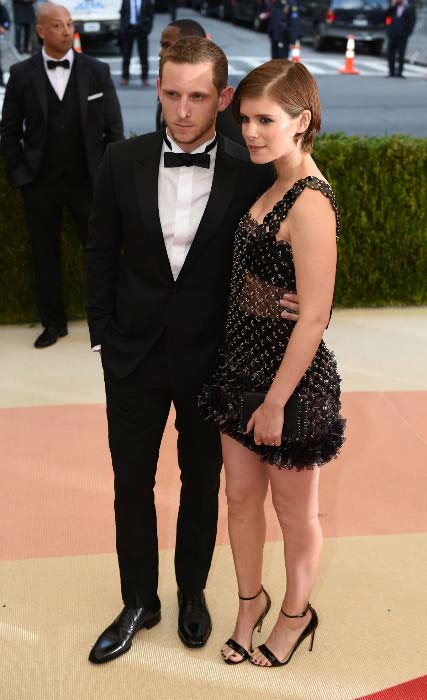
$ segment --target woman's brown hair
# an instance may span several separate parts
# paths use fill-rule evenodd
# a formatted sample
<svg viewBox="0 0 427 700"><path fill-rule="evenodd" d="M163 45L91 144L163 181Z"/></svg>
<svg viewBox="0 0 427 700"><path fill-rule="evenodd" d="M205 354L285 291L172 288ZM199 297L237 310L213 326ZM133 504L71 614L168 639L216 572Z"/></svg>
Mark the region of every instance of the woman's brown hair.
<svg viewBox="0 0 427 700"><path fill-rule="evenodd" d="M321 108L317 85L311 74L302 63L294 63L286 59L274 59L254 69L240 82L235 93L232 105L234 117L240 124L241 120L240 105L244 98L265 96L273 100L286 112L292 117L297 117L305 110L309 110L311 114L310 124L305 131L295 138L301 141L302 150L311 153L315 135L320 130L321 120Z"/></svg>
<svg viewBox="0 0 427 700"><path fill-rule="evenodd" d="M169 47L160 60L159 74L161 82L164 66L168 62L197 64L207 62L212 63L213 69L213 82L219 95L227 85L228 75L228 61L223 51L213 42L205 38L193 36L188 36L180 39L175 42Z"/></svg>

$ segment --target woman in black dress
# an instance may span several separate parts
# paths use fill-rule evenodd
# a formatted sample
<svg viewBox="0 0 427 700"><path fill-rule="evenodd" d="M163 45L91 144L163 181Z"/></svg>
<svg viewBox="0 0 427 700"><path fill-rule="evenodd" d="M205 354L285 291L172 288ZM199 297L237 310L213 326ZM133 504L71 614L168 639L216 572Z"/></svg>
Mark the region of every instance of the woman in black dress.
<svg viewBox="0 0 427 700"><path fill-rule="evenodd" d="M273 162L278 176L272 187L263 194L241 220L236 233L230 299L225 339L211 380L204 388L199 404L205 418L218 422L221 432L227 487L229 532L238 582L239 610L234 633L221 650L225 662L232 664L248 659L256 665L273 666L287 664L299 644L308 636L312 645L319 618L309 602L322 549L322 533L318 517L319 467L336 456L343 442L344 422L340 415L340 380L333 355L321 339L329 321L334 288L339 220L333 191L311 157L313 140L320 127L320 105L316 83L304 65L277 58L252 71L238 86L234 100L234 112L239 120L253 163ZM269 483L284 538L286 589L278 620L266 642L253 651L251 637L256 626L260 630L271 601L261 584L263 548L265 540L264 503ZM300 306L298 322L281 319L279 301L284 292L297 290Z"/></svg>

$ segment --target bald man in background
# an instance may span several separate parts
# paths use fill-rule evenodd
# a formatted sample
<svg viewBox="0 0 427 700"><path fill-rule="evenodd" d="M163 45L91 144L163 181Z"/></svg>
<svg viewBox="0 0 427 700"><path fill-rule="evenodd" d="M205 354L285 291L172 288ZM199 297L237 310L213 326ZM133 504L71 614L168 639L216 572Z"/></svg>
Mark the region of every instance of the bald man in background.
<svg viewBox="0 0 427 700"><path fill-rule="evenodd" d="M31 244L35 271L37 304L43 331L34 344L36 348L48 347L67 334L67 322L63 298L60 259L60 243L61 221L64 208L68 209L76 225L80 241L85 244L88 231L88 221L95 175L106 145L123 137L123 125L120 107L107 64L73 51L73 24L68 10L61 6L46 2L38 6L36 29L45 46L30 58L12 66L4 100L0 130L2 151L10 184L21 191L26 222Z"/></svg>

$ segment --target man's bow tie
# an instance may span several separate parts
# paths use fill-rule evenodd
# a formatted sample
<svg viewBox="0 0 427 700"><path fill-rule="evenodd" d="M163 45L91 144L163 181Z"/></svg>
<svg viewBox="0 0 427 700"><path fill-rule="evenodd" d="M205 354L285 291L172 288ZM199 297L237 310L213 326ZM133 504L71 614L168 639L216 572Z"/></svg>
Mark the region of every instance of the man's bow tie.
<svg viewBox="0 0 427 700"><path fill-rule="evenodd" d="M196 166L207 169L210 169L210 157L209 153L215 146L217 142L217 137L215 136L214 140L206 146L205 151L201 153L191 153L181 152L177 153L173 152L164 152L164 167L167 168L187 166L186 167ZM163 136L166 145L169 149L173 148L165 132Z"/></svg>
<svg viewBox="0 0 427 700"><path fill-rule="evenodd" d="M70 67L70 62L67 58L63 60L58 60L60 61L52 60L47 60L47 66L49 70L54 70L58 67L63 67L61 68L69 69Z"/></svg>
<svg viewBox="0 0 427 700"><path fill-rule="evenodd" d="M206 153L178 153L171 152L167 153L164 153L164 167L168 168L185 166L189 167L196 166L207 169L210 169L210 155Z"/></svg>

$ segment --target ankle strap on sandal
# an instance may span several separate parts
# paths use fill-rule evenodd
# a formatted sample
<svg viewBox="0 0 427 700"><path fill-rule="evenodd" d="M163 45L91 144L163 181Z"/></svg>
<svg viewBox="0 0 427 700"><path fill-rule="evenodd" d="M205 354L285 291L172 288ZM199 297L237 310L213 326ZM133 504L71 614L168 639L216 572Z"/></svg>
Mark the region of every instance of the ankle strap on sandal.
<svg viewBox="0 0 427 700"><path fill-rule="evenodd" d="M311 604L308 602L306 607L302 613L300 614L292 615L288 614L282 609L281 608L281 612L285 617L290 618L303 618L307 614L308 610L313 610Z"/></svg>
<svg viewBox="0 0 427 700"><path fill-rule="evenodd" d="M239 594L238 595L239 599L245 601L253 600L257 598L264 590L265 593L263 586L261 586L261 588L256 595L255 595L251 597L244 597Z"/></svg>

